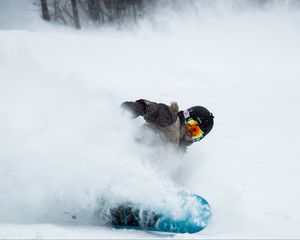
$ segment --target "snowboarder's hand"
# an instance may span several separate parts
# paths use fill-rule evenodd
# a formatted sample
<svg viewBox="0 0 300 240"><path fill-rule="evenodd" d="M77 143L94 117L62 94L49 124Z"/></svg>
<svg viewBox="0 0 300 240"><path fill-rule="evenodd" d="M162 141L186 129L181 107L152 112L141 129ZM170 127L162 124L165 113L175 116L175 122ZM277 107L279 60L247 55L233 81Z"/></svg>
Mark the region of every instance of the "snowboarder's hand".
<svg viewBox="0 0 300 240"><path fill-rule="evenodd" d="M121 108L131 112L132 113L134 118L139 117L137 116L142 116L144 114L145 110L145 106L142 104L138 102L134 102L128 101L127 102L123 102L121 105Z"/></svg>

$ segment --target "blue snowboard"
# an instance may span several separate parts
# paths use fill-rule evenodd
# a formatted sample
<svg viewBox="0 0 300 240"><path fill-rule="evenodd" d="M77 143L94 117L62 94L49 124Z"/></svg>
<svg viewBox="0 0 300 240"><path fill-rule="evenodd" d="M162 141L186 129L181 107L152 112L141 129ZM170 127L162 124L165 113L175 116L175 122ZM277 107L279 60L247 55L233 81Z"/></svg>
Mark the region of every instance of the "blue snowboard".
<svg viewBox="0 0 300 240"><path fill-rule="evenodd" d="M207 201L203 198L194 194L190 194L183 192L178 196L182 198L183 205L181 206L183 210L183 214L179 217L175 217L171 214L166 212L157 212L150 210L142 210L138 208L133 205L127 204L121 205L116 208L110 210L111 219L111 223L114 228L123 229L132 229L150 231L154 231L176 233L194 233L198 232L202 230L206 227L211 216L211 210L209 205Z"/></svg>

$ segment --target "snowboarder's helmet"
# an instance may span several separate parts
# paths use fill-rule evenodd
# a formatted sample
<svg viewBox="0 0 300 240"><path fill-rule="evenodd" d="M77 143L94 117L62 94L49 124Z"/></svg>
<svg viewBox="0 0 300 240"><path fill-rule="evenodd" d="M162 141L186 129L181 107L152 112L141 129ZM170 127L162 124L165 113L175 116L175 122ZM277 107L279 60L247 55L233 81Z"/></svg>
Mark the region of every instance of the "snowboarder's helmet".
<svg viewBox="0 0 300 240"><path fill-rule="evenodd" d="M213 114L208 111L205 107L201 106L194 106L184 111L184 115L186 119L189 118L189 117L194 119L199 125L201 129L204 133L204 136L208 134L211 130L213 128L214 122L214 118Z"/></svg>

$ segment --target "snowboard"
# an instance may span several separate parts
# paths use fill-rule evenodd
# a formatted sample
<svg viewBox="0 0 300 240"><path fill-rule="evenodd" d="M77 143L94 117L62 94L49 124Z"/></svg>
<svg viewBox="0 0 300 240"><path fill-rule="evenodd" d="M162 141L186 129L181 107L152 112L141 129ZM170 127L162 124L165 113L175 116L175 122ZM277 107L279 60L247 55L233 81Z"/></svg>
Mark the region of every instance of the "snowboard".
<svg viewBox="0 0 300 240"><path fill-rule="evenodd" d="M207 201L200 196L184 192L179 195L183 203L181 207L182 213L181 215L176 217L172 215L172 213L161 211L157 212L150 209L141 209L131 204L124 204L110 210L111 220L111 224L113 228L122 229L131 229L147 231L153 231L175 233L195 233L204 229L208 224L211 214L211 209Z"/></svg>

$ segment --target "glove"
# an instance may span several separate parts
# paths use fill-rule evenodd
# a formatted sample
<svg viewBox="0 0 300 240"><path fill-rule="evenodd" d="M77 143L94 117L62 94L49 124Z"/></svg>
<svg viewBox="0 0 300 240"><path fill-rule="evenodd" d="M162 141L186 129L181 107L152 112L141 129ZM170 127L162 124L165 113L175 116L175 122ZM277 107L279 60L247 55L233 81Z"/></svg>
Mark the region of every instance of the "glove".
<svg viewBox="0 0 300 240"><path fill-rule="evenodd" d="M141 103L137 102L136 102L126 101L128 102L124 102L121 104L121 108L126 110L132 113L134 118L137 118L139 116L143 116L143 115L145 112L145 105Z"/></svg>

